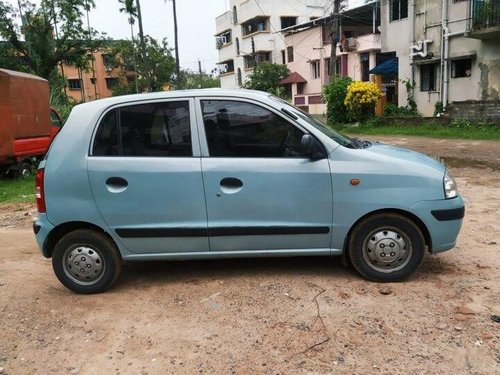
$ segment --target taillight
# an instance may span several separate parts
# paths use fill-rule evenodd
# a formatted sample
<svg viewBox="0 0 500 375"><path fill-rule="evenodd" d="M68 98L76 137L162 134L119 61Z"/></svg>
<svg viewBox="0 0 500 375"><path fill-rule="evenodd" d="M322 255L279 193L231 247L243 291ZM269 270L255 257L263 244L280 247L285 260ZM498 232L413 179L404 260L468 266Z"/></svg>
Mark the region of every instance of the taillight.
<svg viewBox="0 0 500 375"><path fill-rule="evenodd" d="M44 190L44 169L39 169L37 172L35 180L35 194L37 206L37 209L39 213L45 213L46 211L45 199Z"/></svg>

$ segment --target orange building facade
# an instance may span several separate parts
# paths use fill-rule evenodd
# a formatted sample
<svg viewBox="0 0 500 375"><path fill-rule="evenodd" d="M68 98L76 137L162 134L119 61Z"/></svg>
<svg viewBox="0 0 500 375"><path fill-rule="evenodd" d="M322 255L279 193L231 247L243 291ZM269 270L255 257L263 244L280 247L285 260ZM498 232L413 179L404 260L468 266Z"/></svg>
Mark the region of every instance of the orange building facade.
<svg viewBox="0 0 500 375"><path fill-rule="evenodd" d="M92 53L94 60L87 71L78 68L72 65L64 64L60 72L66 77L68 83L66 93L78 102L85 101L89 101L112 96L112 89L119 81L119 69L113 67L109 62L109 56L105 51L99 50Z"/></svg>

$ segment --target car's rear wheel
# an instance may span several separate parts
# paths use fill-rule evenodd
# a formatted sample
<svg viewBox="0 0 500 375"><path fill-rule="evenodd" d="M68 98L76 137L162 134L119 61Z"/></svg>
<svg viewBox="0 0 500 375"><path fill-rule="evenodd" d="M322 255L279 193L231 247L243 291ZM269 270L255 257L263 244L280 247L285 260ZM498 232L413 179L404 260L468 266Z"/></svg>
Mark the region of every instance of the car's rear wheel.
<svg viewBox="0 0 500 375"><path fill-rule="evenodd" d="M399 281L408 277L419 267L423 260L425 252L425 242L422 232L415 223L406 217L395 213L387 213L372 216L360 222L352 231L349 241L349 259L356 270L364 277L371 280L381 282Z"/></svg>
<svg viewBox="0 0 500 375"><path fill-rule="evenodd" d="M74 292L84 294L90 294L102 292L107 289L116 281L120 274L122 266L122 260L118 250L114 242L107 236L103 233L94 230L84 229L73 231L65 235L55 246L52 256L52 261L54 272L61 283Z"/></svg>

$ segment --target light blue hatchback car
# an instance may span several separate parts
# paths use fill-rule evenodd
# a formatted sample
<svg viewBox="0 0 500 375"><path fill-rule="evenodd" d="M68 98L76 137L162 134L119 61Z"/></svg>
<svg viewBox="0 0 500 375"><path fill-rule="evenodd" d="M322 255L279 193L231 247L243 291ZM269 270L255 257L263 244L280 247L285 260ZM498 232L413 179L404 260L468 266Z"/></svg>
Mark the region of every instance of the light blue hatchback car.
<svg viewBox="0 0 500 375"><path fill-rule="evenodd" d="M464 217L464 202L458 194L455 182L443 164L424 155L398 147L348 138L333 131L302 111L275 97L257 91L208 89L125 96L100 100L76 106L39 167L36 180L36 194L39 216L34 225L37 242L44 256L51 257L55 274L66 287L78 293L96 293L110 287L120 274L123 261L180 260L211 258L342 255L362 276L374 281L398 281L412 274L422 262L425 252L436 253L453 248Z"/></svg>

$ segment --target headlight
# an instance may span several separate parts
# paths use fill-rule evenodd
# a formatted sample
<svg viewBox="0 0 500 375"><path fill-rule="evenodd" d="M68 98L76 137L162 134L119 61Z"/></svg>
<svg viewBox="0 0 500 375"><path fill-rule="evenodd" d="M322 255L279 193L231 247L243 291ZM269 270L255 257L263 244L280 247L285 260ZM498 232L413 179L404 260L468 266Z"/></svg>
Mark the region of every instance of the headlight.
<svg viewBox="0 0 500 375"><path fill-rule="evenodd" d="M443 183L444 188L445 196L447 199L456 197L458 195L458 191L456 183L450 172L447 170L444 176Z"/></svg>

